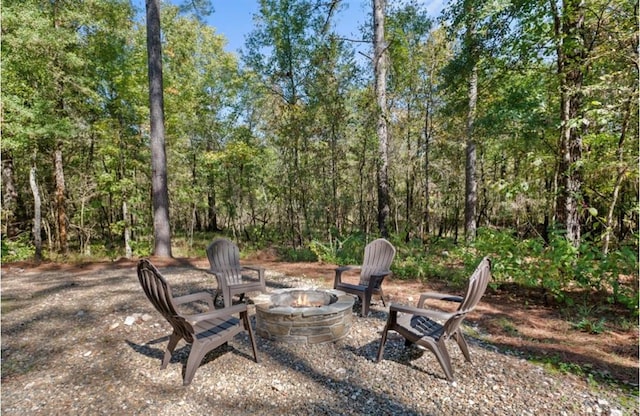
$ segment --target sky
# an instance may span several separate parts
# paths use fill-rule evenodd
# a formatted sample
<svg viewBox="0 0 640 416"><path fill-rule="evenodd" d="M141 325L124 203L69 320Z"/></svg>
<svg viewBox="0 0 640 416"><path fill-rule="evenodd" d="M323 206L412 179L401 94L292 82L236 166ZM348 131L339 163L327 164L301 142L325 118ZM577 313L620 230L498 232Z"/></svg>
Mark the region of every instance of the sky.
<svg viewBox="0 0 640 416"><path fill-rule="evenodd" d="M217 33L227 37L228 43L225 49L229 52L237 52L244 47L245 38L253 30L253 16L258 10L258 0L211 0L215 11L204 20L215 29ZM358 28L364 24L372 4L371 0L342 0L345 5L342 11L336 15L336 29L339 34L348 38L358 38ZM435 18L439 15L446 0L418 0L424 4L430 16Z"/></svg>

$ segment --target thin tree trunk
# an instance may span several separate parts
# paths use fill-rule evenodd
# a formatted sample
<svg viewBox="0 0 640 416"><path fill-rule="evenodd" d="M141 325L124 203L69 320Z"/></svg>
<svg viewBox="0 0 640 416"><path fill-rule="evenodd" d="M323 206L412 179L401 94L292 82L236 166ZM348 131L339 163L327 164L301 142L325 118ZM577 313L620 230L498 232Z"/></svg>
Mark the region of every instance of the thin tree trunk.
<svg viewBox="0 0 640 416"><path fill-rule="evenodd" d="M66 209L66 202L65 198L66 186L63 167L62 146L62 142L58 142L54 155L55 191L55 199L56 215L58 240L60 252L64 255L66 255L68 251L67 222Z"/></svg>
<svg viewBox="0 0 640 416"><path fill-rule="evenodd" d="M14 172L13 159L9 152L2 152L2 183L3 187L2 194L2 222L5 226L6 237L11 238L15 236L19 233L19 228L16 223L17 222L18 194L15 184L14 177Z"/></svg>
<svg viewBox="0 0 640 416"><path fill-rule="evenodd" d="M374 0L374 58L375 92L377 104L377 112L378 116L377 125L377 132L379 143L379 157L377 174L378 180L378 225L380 233L383 237L388 237L389 232L387 223L390 211L389 202L389 185L388 181L389 157L389 142L387 108L386 97L386 77L388 61L387 47L384 34L384 24L386 0Z"/></svg>
<svg viewBox="0 0 640 416"><path fill-rule="evenodd" d="M42 242L41 229L42 225L41 208L41 199L36 177L36 170L35 157L34 155L29 175L29 181L34 200L34 209L33 228L32 228L35 251L35 261L38 262L42 260Z"/></svg>
<svg viewBox="0 0 640 416"><path fill-rule="evenodd" d="M167 179L167 165L165 143L164 116L161 36L159 0L146 0L146 12L148 67L149 81L151 146L153 211L154 235L154 248L153 255L161 257L172 257L171 248L171 239L169 213L169 203Z"/></svg>
<svg viewBox="0 0 640 416"><path fill-rule="evenodd" d="M623 180L625 175L626 169L624 165L624 151L623 147L629 122L631 110L631 100L636 96L634 88L634 92L625 103L625 110L622 122L620 135L617 150L618 170L611 203L606 218L606 227L603 245L603 252L606 256L609 250L610 238L613 226L613 215Z"/></svg>
<svg viewBox="0 0 640 416"><path fill-rule="evenodd" d="M129 259L132 258L132 250L130 242L131 240L131 223L129 219L128 206L126 200L123 200L122 205L122 211L124 223L124 237L125 253L125 257Z"/></svg>
<svg viewBox="0 0 640 416"><path fill-rule="evenodd" d="M474 131L474 127L478 93L477 88L478 77L476 64L471 71L469 82L468 101L468 111L466 129L466 154L465 177L465 218L464 227L466 240L471 241L475 239L476 231L477 188L476 161L476 145Z"/></svg>

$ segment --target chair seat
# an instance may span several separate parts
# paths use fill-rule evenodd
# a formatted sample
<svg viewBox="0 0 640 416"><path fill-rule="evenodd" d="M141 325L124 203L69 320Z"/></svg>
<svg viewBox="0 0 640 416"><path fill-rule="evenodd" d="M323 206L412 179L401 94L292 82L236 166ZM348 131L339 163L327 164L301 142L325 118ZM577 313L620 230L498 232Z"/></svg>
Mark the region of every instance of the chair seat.
<svg viewBox="0 0 640 416"><path fill-rule="evenodd" d="M260 281L249 281L244 283L236 284L232 285L232 291L235 292L242 291L243 293L246 291L261 291L262 287L262 285Z"/></svg>
<svg viewBox="0 0 640 416"><path fill-rule="evenodd" d="M405 329L413 333L417 338L430 337L437 341L444 332L444 326L436 321L424 316L401 314L398 318L397 323Z"/></svg>
<svg viewBox="0 0 640 416"><path fill-rule="evenodd" d="M240 324L240 320L234 317L227 319L222 319L220 318L204 320L193 325L195 333L194 336L199 342L217 342L221 339L227 339L234 336L244 330Z"/></svg>
<svg viewBox="0 0 640 416"><path fill-rule="evenodd" d="M361 285L346 283L341 282L341 283L335 285L337 290L342 290L348 292L362 292L367 289L367 287L363 285Z"/></svg>

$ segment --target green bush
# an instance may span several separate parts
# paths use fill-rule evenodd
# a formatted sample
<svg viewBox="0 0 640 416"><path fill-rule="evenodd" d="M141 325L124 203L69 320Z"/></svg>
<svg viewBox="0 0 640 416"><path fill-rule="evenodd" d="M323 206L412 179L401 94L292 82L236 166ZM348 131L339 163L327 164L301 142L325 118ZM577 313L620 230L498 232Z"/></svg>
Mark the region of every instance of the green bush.
<svg viewBox="0 0 640 416"><path fill-rule="evenodd" d="M35 254L35 248L29 239L29 234L23 234L15 240L9 240L5 237L2 238L1 243L1 259L2 263L5 263L28 260L33 258Z"/></svg>
<svg viewBox="0 0 640 416"><path fill-rule="evenodd" d="M473 268L473 262L477 262L477 256L490 255L492 259L492 267L493 283L512 282L527 287L544 289L558 301L571 304L573 299L566 296L567 290L573 288L582 289L588 292L597 291L610 291L609 303L619 303L636 312L639 299L637 285L622 285L620 276L635 276L638 268L638 257L631 248L623 247L605 256L597 245L585 238L585 242L577 248L572 245L561 231L550 232L549 242L545 243L541 238L529 239L519 239L512 230L483 229L479 230L476 240L473 245L473 251L466 250L465 264Z"/></svg>

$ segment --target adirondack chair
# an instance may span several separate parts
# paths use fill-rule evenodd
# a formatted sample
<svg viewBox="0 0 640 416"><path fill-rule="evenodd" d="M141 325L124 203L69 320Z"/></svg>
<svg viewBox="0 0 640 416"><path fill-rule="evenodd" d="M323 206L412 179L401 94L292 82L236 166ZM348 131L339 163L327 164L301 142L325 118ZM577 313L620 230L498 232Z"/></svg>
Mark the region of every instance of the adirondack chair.
<svg viewBox="0 0 640 416"><path fill-rule="evenodd" d="M222 309L214 309L214 298L209 292L200 292L173 298L170 286L166 280L149 260L143 259L138 262L137 272L140 283L147 297L161 315L169 322L173 329L161 365L161 370L166 368L178 342L182 339L191 346L183 378L183 385L190 385L195 373L206 353L233 339L238 333L247 330L252 347L255 361L259 363L253 331L248 318L247 305L241 304ZM207 312L190 315L180 313L177 306L198 301L205 301L208 307Z"/></svg>
<svg viewBox="0 0 640 416"><path fill-rule="evenodd" d="M366 246L362 266L347 265L336 268L334 282L334 289L340 290L352 294L357 295L360 299L362 307L361 312L363 317L369 316L369 309L372 296L377 294L381 298L383 305L386 306L384 295L381 285L385 277L391 274L390 266L394 258L396 251L392 244L385 239L381 238L373 241ZM343 281L343 273L352 270L360 270L360 279L358 284L354 284Z"/></svg>
<svg viewBox="0 0 640 416"><path fill-rule="evenodd" d="M250 292L259 291L264 293L266 289L265 275L264 268L246 265L241 267L239 257L239 250L236 244L229 240L224 238L215 238L206 250L210 266L210 272L216 277L218 288L216 295L216 301L219 294L222 294L225 307L232 306L232 299L235 294L239 295L241 301L243 300L245 293Z"/></svg>
<svg viewBox="0 0 640 416"><path fill-rule="evenodd" d="M436 293L425 293L420 296L417 307L413 307L396 304L391 305L387 323L383 331L376 362L382 361L388 331L392 330L397 332L405 338L405 345L415 344L434 353L446 375L447 380L452 381L454 377L450 358L446 345L446 341L452 338L457 342L466 360L471 362L468 346L460 328L461 324L467 315L475 308L485 291L491 275L491 264L489 258L485 257L479 264L469 280L465 297ZM459 306L455 312L445 312L424 308L424 304L427 299L434 299L459 303Z"/></svg>

